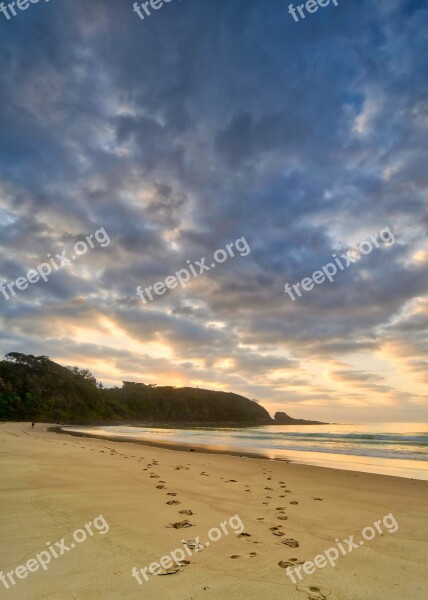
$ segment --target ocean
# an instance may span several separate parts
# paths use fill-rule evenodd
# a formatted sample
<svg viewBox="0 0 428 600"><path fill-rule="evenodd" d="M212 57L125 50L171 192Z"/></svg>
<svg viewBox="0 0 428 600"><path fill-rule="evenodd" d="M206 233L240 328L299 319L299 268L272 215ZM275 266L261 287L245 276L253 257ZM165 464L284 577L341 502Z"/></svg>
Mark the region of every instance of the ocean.
<svg viewBox="0 0 428 600"><path fill-rule="evenodd" d="M215 428L203 427L173 428L140 426L67 427L63 429L72 431L132 441L146 441L163 444L182 444L210 449L254 454L265 458L286 460L330 468L342 469L428 480L428 423L372 423L355 425L339 424L298 426L286 425L272 425L259 427L237 428Z"/></svg>

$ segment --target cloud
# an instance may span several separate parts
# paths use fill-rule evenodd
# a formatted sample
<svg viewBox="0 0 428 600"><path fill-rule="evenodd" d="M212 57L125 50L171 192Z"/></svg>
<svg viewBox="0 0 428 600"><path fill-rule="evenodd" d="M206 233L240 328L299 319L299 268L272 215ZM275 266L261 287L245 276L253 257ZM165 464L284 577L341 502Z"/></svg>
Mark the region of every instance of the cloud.
<svg viewBox="0 0 428 600"><path fill-rule="evenodd" d="M12 281L45 260L48 253L59 251L103 226L111 238L111 246L88 253L70 268L57 273L47 283L36 284L9 302L0 296L1 350L39 353L88 367L110 386L127 379L228 389L255 398L280 411L298 403L300 417L377 421L387 405L398 419L421 419L421 399L426 397L428 262L423 259L428 226L426 191L428 91L421 74L427 68L426 35L428 9L417 2L346 3L332 14L315 14L301 29L294 24L284 3L275 0L269 8L255 0L192 0L171 4L142 23L130 7L112 0L76 0L37 8L0 25L0 47L2 54L0 124L0 280ZM298 282L353 245L389 225L398 242L389 248L378 249L329 283L319 286L293 304L284 293L283 284ZM135 294L137 286L148 287L244 235L252 249L250 255L233 259L144 306Z"/></svg>

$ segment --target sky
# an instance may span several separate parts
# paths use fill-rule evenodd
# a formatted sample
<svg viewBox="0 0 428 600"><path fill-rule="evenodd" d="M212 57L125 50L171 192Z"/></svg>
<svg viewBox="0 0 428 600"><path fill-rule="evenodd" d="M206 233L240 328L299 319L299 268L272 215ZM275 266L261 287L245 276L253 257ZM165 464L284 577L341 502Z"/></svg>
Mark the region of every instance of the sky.
<svg viewBox="0 0 428 600"><path fill-rule="evenodd" d="M340 0L295 23L286 0L173 0L142 20L128 0L42 0L8 19L0 12L0 280L6 286L57 255L72 257L75 243L103 229L111 243L91 242L95 247L12 296L0 293L0 351L45 355L62 364L88 368L108 387L131 381L232 391L258 401L272 413L283 410L295 417L344 422L427 421L428 374L428 144L428 3L417 0ZM343 253L389 227L395 243L383 244L328 280L292 300L283 287L303 280ZM238 254L146 303L136 293L205 258L210 266L214 252L243 237L251 252Z"/></svg>

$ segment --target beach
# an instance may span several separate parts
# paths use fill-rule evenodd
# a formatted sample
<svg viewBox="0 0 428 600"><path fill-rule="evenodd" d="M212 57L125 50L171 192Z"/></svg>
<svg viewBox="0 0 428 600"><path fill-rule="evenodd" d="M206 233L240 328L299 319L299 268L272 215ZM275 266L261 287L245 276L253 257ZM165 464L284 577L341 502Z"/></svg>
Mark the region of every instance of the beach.
<svg viewBox="0 0 428 600"><path fill-rule="evenodd" d="M15 585L6 578L9 588L0 582L1 597L27 600L56 599L159 598L168 600L231 599L305 600L311 597L335 600L423 600L426 596L425 586L428 522L428 482L424 481L303 465L284 461L176 450L125 442L70 436L47 431L49 425L21 423L0 423L1 489L0 500L2 541L0 567L4 576L63 538L70 548L74 532L101 516L109 528L97 529L45 566L20 578L13 574ZM362 541L361 532L369 526L376 535L339 556L334 567L329 563L297 579L294 584L284 565L312 560L351 536ZM199 538L204 551L188 553L178 572L166 576L140 575L141 585L132 572L153 565L188 541ZM176 529L170 525L187 521L192 526ZM399 528L389 527L394 520Z"/></svg>

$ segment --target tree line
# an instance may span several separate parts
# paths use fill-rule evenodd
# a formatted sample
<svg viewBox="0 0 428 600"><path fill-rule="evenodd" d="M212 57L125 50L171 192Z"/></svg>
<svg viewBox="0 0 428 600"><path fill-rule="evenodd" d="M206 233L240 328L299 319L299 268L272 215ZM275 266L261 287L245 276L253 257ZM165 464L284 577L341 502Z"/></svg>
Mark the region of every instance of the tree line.
<svg viewBox="0 0 428 600"><path fill-rule="evenodd" d="M34 356L11 351L0 363L0 421L31 421L74 424L140 423L180 423L268 424L274 422L267 411L256 402L237 394L189 387L180 388L124 381L122 387L104 388L87 369L76 367L64 367L50 360L48 356Z"/></svg>

